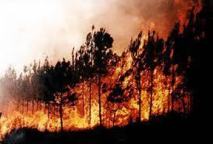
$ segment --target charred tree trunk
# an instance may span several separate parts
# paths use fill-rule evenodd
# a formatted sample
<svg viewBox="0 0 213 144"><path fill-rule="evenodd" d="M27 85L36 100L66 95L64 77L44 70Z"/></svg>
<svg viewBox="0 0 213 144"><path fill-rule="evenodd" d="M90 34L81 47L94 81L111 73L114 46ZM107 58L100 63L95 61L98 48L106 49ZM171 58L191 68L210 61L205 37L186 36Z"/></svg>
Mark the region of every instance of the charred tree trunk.
<svg viewBox="0 0 213 144"><path fill-rule="evenodd" d="M188 114L192 109L193 99L194 98L190 96L189 99L187 110Z"/></svg>
<svg viewBox="0 0 213 144"><path fill-rule="evenodd" d="M101 126L102 124L102 115L101 102L101 77L99 73L98 75L98 96L99 110L99 122Z"/></svg>
<svg viewBox="0 0 213 144"><path fill-rule="evenodd" d="M59 96L60 100L59 106L59 110L60 122L60 126L62 132L63 130L63 104L62 99L62 95L60 92Z"/></svg>
<svg viewBox="0 0 213 144"><path fill-rule="evenodd" d="M90 79L89 90L89 123L91 126L91 121L92 117L91 113L92 115L91 111L92 105L91 107L92 101L92 90L91 86L92 88L92 83Z"/></svg>
<svg viewBox="0 0 213 144"><path fill-rule="evenodd" d="M172 75L171 88L172 89L171 96L171 111L175 110L174 109L174 100L173 96L175 81L175 72L174 65L172 65Z"/></svg>
<svg viewBox="0 0 213 144"><path fill-rule="evenodd" d="M113 128L115 126L116 116L116 109L113 114Z"/></svg>
<svg viewBox="0 0 213 144"><path fill-rule="evenodd" d="M167 102L168 108L168 112L170 112L171 102L171 87L169 83L169 85L168 92L169 90L168 97L168 104Z"/></svg>
<svg viewBox="0 0 213 144"><path fill-rule="evenodd" d="M142 109L141 102L142 102L141 97L141 89L139 89L139 123L141 120L141 113Z"/></svg>
<svg viewBox="0 0 213 144"><path fill-rule="evenodd" d="M26 113L28 113L29 105L29 101L27 99L26 104L27 102L26 107Z"/></svg>
<svg viewBox="0 0 213 144"><path fill-rule="evenodd" d="M141 102L142 102L141 97L141 80L140 71L137 70L136 78L138 93L138 122L142 121L141 120L141 109L142 111Z"/></svg>
<svg viewBox="0 0 213 144"><path fill-rule="evenodd" d="M21 100L21 108L23 110L21 110L23 114L25 112L25 108L24 110L25 105L24 100Z"/></svg>
<svg viewBox="0 0 213 144"><path fill-rule="evenodd" d="M16 100L18 101L17 107L17 111L18 109L21 113L21 108L20 103L21 105L21 100L20 99Z"/></svg>
<svg viewBox="0 0 213 144"><path fill-rule="evenodd" d="M49 121L50 108L50 104L51 103L47 102L45 104L45 113L47 114L48 118Z"/></svg>
<svg viewBox="0 0 213 144"><path fill-rule="evenodd" d="M83 96L82 94L83 99L82 103L83 111L83 117L85 113L85 99L84 90L84 86L83 84L82 92Z"/></svg>
<svg viewBox="0 0 213 144"><path fill-rule="evenodd" d="M185 98L181 98L182 105L183 109L183 113L186 114L187 113L187 109L184 99Z"/></svg>
<svg viewBox="0 0 213 144"><path fill-rule="evenodd" d="M57 108L58 110L57 105L54 104L53 107L53 112L52 110L53 116L54 117L58 116L57 115Z"/></svg>
<svg viewBox="0 0 213 144"><path fill-rule="evenodd" d="M34 100L32 100L32 115L34 112Z"/></svg>
<svg viewBox="0 0 213 144"><path fill-rule="evenodd" d="M40 109L39 108L39 102L40 101L36 100L36 110Z"/></svg>
<svg viewBox="0 0 213 144"><path fill-rule="evenodd" d="M149 114L149 118L151 118L152 114L153 98L153 93L154 81L153 83L154 79L154 69L151 70L150 80L151 84L150 89L150 107Z"/></svg>
<svg viewBox="0 0 213 144"><path fill-rule="evenodd" d="M116 116L117 108L115 108L115 104L113 104L113 122L112 120L113 124L113 128L115 126L116 118Z"/></svg>
<svg viewBox="0 0 213 144"><path fill-rule="evenodd" d="M48 121L50 117L50 103L48 101L47 105L48 115Z"/></svg>
<svg viewBox="0 0 213 144"><path fill-rule="evenodd" d="M38 103L38 110L42 110L42 105L40 101Z"/></svg>

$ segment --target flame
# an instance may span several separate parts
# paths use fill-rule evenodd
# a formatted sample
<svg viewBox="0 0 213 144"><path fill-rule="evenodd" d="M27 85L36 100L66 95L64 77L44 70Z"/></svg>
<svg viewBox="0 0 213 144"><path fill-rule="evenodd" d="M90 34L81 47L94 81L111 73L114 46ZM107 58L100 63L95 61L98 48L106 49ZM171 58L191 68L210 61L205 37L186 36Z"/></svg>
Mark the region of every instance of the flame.
<svg viewBox="0 0 213 144"><path fill-rule="evenodd" d="M130 120L136 121L138 117L138 92L136 87L136 83L134 79L134 72L130 73L124 80L121 85L122 89L125 89L124 96L128 97L130 94L130 99L122 103L114 104L107 101L107 97L119 78L132 68L132 63L133 61L130 52L126 52L122 59L118 62L116 66L109 68L109 73L103 77L102 76L101 82L106 85L106 92L102 92L102 105L103 125L107 127L118 126L123 126L129 123ZM2 117L0 119L0 133L1 137L15 128L26 127L36 128L42 131L46 130L53 131L60 131L60 122L58 110L58 107L53 104L50 104L50 113L48 117L48 110L44 103L38 102L34 103L23 101L21 104L14 100L9 103L10 107L5 110ZM64 129L69 130L88 129L99 125L98 104L98 88L95 77L93 79L79 83L73 88L70 90L75 92L79 97L78 103L74 106L64 105L63 110ZM153 76L154 74L153 98L152 115L159 115L167 113L170 111L172 106L170 101L171 92L171 83L172 77L164 75L160 66L154 70ZM147 121L150 117L150 96L149 92L150 78L150 70L146 70L141 73L141 77L142 89L140 97L142 101L141 104L142 108L141 115L141 121ZM190 109L190 104L182 106L182 102L186 103L190 103L190 92L181 90L184 96L183 102L178 99L174 101L174 110L183 113L185 108L189 113ZM172 89L174 89L183 82L184 77L181 75L175 77L175 83ZM91 95L91 119L89 115L89 94ZM90 91L90 82L91 86L92 91Z"/></svg>
<svg viewBox="0 0 213 144"><path fill-rule="evenodd" d="M141 121L148 121L153 116L166 114L171 111L174 111L188 113L191 109L191 93L185 89L178 87L183 84L184 78L184 74L166 75L163 72L163 68L161 65L156 67L153 72L153 78L152 97L150 94L151 72L148 68L140 73L141 93L139 94L135 78L135 70L133 64L133 59L130 52L126 50L120 58L116 65L108 67L108 73L101 78L101 82L105 87L105 91L101 91L102 115L103 124L105 127L124 126L133 121L137 121L139 116L139 105L141 105ZM8 103L9 107L4 108L3 114L0 119L0 138L3 138L5 134L11 131L12 129L24 127L36 128L41 131L49 130L50 131L60 131L60 121L58 107L54 104L50 103L48 107L44 103L40 102L11 100ZM99 124L99 114L98 91L97 78L95 77L88 80L80 82L74 87L69 90L78 94L79 100L75 106L63 105L63 124L64 130L70 130L89 129L93 128ZM125 76L123 81L119 83L123 91L123 95L127 100L121 103L116 103L108 102L107 98L122 76L123 76L128 72L130 73ZM172 95L176 88L181 95L181 96L172 100ZM178 19L184 23L186 18L181 11ZM142 37L142 44L147 40L147 36ZM175 0L175 3L179 4L181 0ZM156 24L152 23L150 27L154 28ZM141 46L139 51L143 51ZM137 102L140 98L141 103ZM174 78L174 85L172 82ZM178 66L172 66L175 68Z"/></svg>
<svg viewBox="0 0 213 144"><path fill-rule="evenodd" d="M188 16L189 10L194 9L193 13L194 11L194 15L195 14L201 11L202 9L202 1L200 0L190 1L174 0L174 4L175 4L177 8L178 6L177 12L177 16L179 23L180 21L181 29L180 29L182 32L184 28L182 28L186 25L187 25L189 19Z"/></svg>

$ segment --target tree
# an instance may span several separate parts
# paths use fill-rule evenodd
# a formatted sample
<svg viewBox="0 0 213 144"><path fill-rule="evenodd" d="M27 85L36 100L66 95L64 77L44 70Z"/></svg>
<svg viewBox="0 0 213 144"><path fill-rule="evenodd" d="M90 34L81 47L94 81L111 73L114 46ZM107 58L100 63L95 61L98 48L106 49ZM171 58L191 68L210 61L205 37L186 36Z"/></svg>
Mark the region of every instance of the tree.
<svg viewBox="0 0 213 144"><path fill-rule="evenodd" d="M113 122L113 126L115 125L116 117L116 112L120 109L121 109L123 105L121 105L125 102L128 102L130 99L131 98L130 95L125 95L125 90L128 90L123 88L122 87L122 83L123 81L118 80L117 84L114 87L110 93L107 98L107 100L111 105L112 103L112 107L110 106L109 108L111 111L113 115L112 122Z"/></svg>
<svg viewBox="0 0 213 144"><path fill-rule="evenodd" d="M73 98L71 98L73 95L70 96L69 87L69 86L71 83L71 76L69 75L73 74L70 72L71 70L70 62L63 59L63 61L62 62L58 61L55 66L50 66L49 63L48 58L46 58L43 66L39 72L38 73L38 78L39 84L38 91L40 100L44 102L44 103L48 105L48 117L49 115L49 106L51 102L57 104L59 112L60 121L61 131L63 131L63 105L67 103L67 101L69 102L72 100L76 100Z"/></svg>
<svg viewBox="0 0 213 144"><path fill-rule="evenodd" d="M155 31L151 32L149 30L148 34L148 38L147 42L144 46L144 50L141 57L142 57L143 61L142 64L143 62L144 67L150 71L150 86L148 90L150 94L150 102L149 117L153 116L152 115L153 98L154 86L154 71L157 66L161 64L162 60L162 53L164 46L164 42L163 40L158 38L158 36Z"/></svg>
<svg viewBox="0 0 213 144"><path fill-rule="evenodd" d="M119 107L119 103L120 104L124 101L124 97L123 96L124 90L122 89L120 84L116 84L114 88L107 98L107 101L111 103L112 104L112 108L109 109L112 109L113 116L112 123L113 121L113 126L115 125L116 117L116 111L117 111ZM116 105L117 107L114 106Z"/></svg>
<svg viewBox="0 0 213 144"><path fill-rule="evenodd" d="M60 123L61 127L61 131L63 131L63 93L64 93L68 90L65 88L68 83L66 83L66 71L63 71L66 69L65 64L65 59L63 59L63 65L59 60L57 63L55 67L54 78L54 94L56 98L57 102L57 103L59 106Z"/></svg>
<svg viewBox="0 0 213 144"><path fill-rule="evenodd" d="M163 64L164 62L163 72L165 75L166 76L170 76L170 74L172 78L171 81L171 86L169 88L170 94L168 100L168 111L170 111L170 106L171 104L171 109L173 112L173 102L172 91L174 90L175 78L175 74L173 61L174 49L175 42L178 37L179 37L180 27L180 23L176 23L169 36L168 37L168 38L165 44L166 46L166 50L164 54L163 55Z"/></svg>
<svg viewBox="0 0 213 144"><path fill-rule="evenodd" d="M92 42L94 43L94 47L92 47L92 54L94 66L95 72L97 72L98 84L98 94L99 112L99 120L101 126L102 124L102 116L101 93L101 89L102 85L101 80L101 76L107 72L107 66L109 58L108 55L109 51L112 47L113 41L113 39L109 33L107 33L105 29L102 28L98 31L93 33L93 38Z"/></svg>
<svg viewBox="0 0 213 144"><path fill-rule="evenodd" d="M141 74L142 70L144 70L143 64L142 62L142 58L138 51L141 44L142 34L142 33L141 31L138 35L138 36L135 41L130 40L132 41L131 42L129 48L130 51L132 55L133 61L133 67L136 67L135 78L136 84L138 91L138 121L141 121L141 113L142 109L141 102L142 102L141 97L142 86L141 81Z"/></svg>
<svg viewBox="0 0 213 144"><path fill-rule="evenodd" d="M9 67L6 71L5 75L0 80L0 87L1 85L0 90L1 90L0 92L2 104L6 104L12 99L18 99L17 95L17 91L18 92L16 88L17 88L18 84L17 83L17 75L15 69L13 67Z"/></svg>

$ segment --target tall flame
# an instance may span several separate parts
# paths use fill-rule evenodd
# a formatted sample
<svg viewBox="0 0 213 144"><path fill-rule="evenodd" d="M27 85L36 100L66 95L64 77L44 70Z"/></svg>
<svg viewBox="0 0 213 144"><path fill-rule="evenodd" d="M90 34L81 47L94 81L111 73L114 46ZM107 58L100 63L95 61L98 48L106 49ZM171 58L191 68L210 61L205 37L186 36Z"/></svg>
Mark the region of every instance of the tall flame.
<svg viewBox="0 0 213 144"><path fill-rule="evenodd" d="M142 121L147 121L152 118L152 116L162 115L172 111L187 113L191 111L191 92L179 86L184 84L184 74L165 75L163 71L163 66L161 65L157 66L153 71L146 69L140 72L140 79L138 80L141 84L141 88L139 93L135 76L136 72L133 59L130 51L125 51L116 65L108 67L108 73L101 78L102 87L101 96L102 119L104 127L124 126L133 121L134 122L139 120ZM42 131L46 130L53 131L60 131L60 116L57 105L51 102L48 106L44 103L37 101L28 101L11 99L8 103L7 106L2 108L3 113L0 119L0 138L4 137L4 135L12 130L12 129L24 127L36 128ZM65 130L70 130L89 129L99 125L99 112L98 91L97 78L95 77L88 80L82 81L72 88L69 88L69 91L75 92L79 99L74 107L67 104L63 104L63 125ZM108 97L111 93L118 83L123 92L122 91L125 100L121 102L115 103L108 101ZM185 23L186 19L184 10L179 13L179 19L181 23ZM180 97L172 98L175 90L178 90ZM175 3L182 5L180 0L175 0ZM138 51L143 51L144 42ZM179 65L173 65L172 68L176 69ZM154 27L155 24L151 24L150 27ZM146 41L147 36L142 38ZM196 6L196 11L200 10ZM119 81L122 77L123 81ZM152 85L152 89L150 89L150 85ZM151 90L153 94L149 94ZM139 107L140 104L141 110Z"/></svg>
<svg viewBox="0 0 213 144"><path fill-rule="evenodd" d="M131 121L136 121L138 117L138 93L136 83L134 79L134 72L130 73L124 80L121 85L122 89L125 89L124 94L125 98L130 96L129 100L122 103L114 104L107 101L107 97L117 82L117 80L129 70L132 66L133 59L132 58L130 52L127 52L116 65L109 68L108 74L102 78L102 82L106 87L106 91L102 93L102 105L103 125L107 127L118 126L123 126L127 124ZM11 130L15 128L28 127L36 128L42 131L46 130L53 131L60 131L60 122L58 110L58 107L51 103L49 108L50 114L48 114L48 110L44 103L38 102L17 101L13 100L7 105L11 105L5 109L3 115L0 119L0 133L2 137ZM95 77L93 79L79 83L75 87L69 90L76 92L79 97L78 103L74 106L64 105L63 110L64 130L70 130L87 129L92 128L97 125L99 125L98 106L98 88ZM171 97L172 87L171 83L172 77L164 75L160 66L154 70L154 78L152 115L162 115L171 111ZM144 121L149 120L150 116L150 96L149 92L150 78L150 71L146 70L141 73L142 90L140 95L142 108L141 111L141 120ZM178 99L174 101L173 110L180 112L190 112L190 92L181 90L183 94L183 100ZM175 77L175 82L173 89L179 86L183 81L184 76L180 75ZM92 97L91 114L91 119L89 115L89 98L90 92ZM92 90L90 91L90 84Z"/></svg>

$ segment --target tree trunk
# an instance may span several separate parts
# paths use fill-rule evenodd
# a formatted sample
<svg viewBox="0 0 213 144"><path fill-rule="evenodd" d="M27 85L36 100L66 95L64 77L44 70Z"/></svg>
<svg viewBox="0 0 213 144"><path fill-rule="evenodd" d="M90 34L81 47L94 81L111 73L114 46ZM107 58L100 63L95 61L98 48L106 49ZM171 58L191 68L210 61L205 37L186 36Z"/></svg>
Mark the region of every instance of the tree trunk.
<svg viewBox="0 0 213 144"><path fill-rule="evenodd" d="M91 125L92 114L91 111L92 105L91 107L92 101L92 95L91 91L92 93L91 86L92 88L92 83L90 79L89 92L89 124Z"/></svg>
<svg viewBox="0 0 213 144"><path fill-rule="evenodd" d="M36 100L36 110L40 109L39 108L39 102L40 101Z"/></svg>
<svg viewBox="0 0 213 144"><path fill-rule="evenodd" d="M22 100L20 101L21 105L21 112L24 113L24 101Z"/></svg>
<svg viewBox="0 0 213 144"><path fill-rule="evenodd" d="M41 110L42 110L42 103L40 102L38 102L38 109Z"/></svg>
<svg viewBox="0 0 213 144"><path fill-rule="evenodd" d="M57 109L58 109L57 105L52 106L54 107L53 114L54 117L58 116L57 115Z"/></svg>
<svg viewBox="0 0 213 144"><path fill-rule="evenodd" d="M185 103L184 98L181 98L181 100L183 108L183 113L186 114L187 113L187 109Z"/></svg>
<svg viewBox="0 0 213 144"><path fill-rule="evenodd" d="M34 100L32 100L32 115L34 112Z"/></svg>
<svg viewBox="0 0 213 144"><path fill-rule="evenodd" d="M171 94L171 111L175 110L174 109L174 99L172 94L174 91L175 78L175 74L174 65L172 65L172 76L171 87L172 91Z"/></svg>
<svg viewBox="0 0 213 144"><path fill-rule="evenodd" d="M153 85L154 87L153 83L154 71L155 70L151 70L151 75L150 82L151 80L150 94L150 107L149 114L149 118L151 118L152 114L153 98Z"/></svg>
<svg viewBox="0 0 213 144"><path fill-rule="evenodd" d="M139 89L139 123L141 120L141 109L142 111L141 102L142 102L141 97L141 89Z"/></svg>
<svg viewBox="0 0 213 144"><path fill-rule="evenodd" d="M27 101L26 112L27 113L28 113L29 103L28 99Z"/></svg>
<svg viewBox="0 0 213 144"><path fill-rule="evenodd" d="M117 110L115 108L115 104L113 104L113 128L115 126L116 116L116 112Z"/></svg>
<svg viewBox="0 0 213 144"><path fill-rule="evenodd" d="M101 126L102 124L102 115L101 112L102 114L101 105L101 77L99 73L98 75L98 95L99 109L99 122Z"/></svg>
<svg viewBox="0 0 213 144"><path fill-rule="evenodd" d="M63 107L62 98L62 94L58 95L60 96L59 111L60 119L60 123L61 131L63 131Z"/></svg>
<svg viewBox="0 0 213 144"><path fill-rule="evenodd" d="M26 108L25 103L25 102L26 101L22 100L22 109L23 113L27 113L26 112L25 106Z"/></svg>
<svg viewBox="0 0 213 144"><path fill-rule="evenodd" d="M142 111L141 102L141 81L140 83L141 80L140 71L137 71L137 72L136 76L137 74L136 78L137 76L136 80L138 92L138 122L142 121L141 120L141 109Z"/></svg>
<svg viewBox="0 0 213 144"><path fill-rule="evenodd" d="M168 104L168 108L167 112L170 112L171 102L171 90L172 92L171 87L169 83L169 87L168 90L169 92L168 97L168 101L167 106Z"/></svg>
<svg viewBox="0 0 213 144"><path fill-rule="evenodd" d="M114 111L113 116L113 128L115 125L116 115L116 111Z"/></svg>
<svg viewBox="0 0 213 144"><path fill-rule="evenodd" d="M20 103L21 105L21 100L20 99L16 100L18 101L17 107L17 111L18 109L21 113L21 108Z"/></svg>
<svg viewBox="0 0 213 144"><path fill-rule="evenodd" d="M47 105L48 113L48 121L50 117L50 103L48 101Z"/></svg>
<svg viewBox="0 0 213 144"><path fill-rule="evenodd" d="M189 96L189 100L187 110L188 114L192 109L193 99L192 98L194 97Z"/></svg>
<svg viewBox="0 0 213 144"><path fill-rule="evenodd" d="M82 92L83 96L82 94L83 98L82 106L83 108L83 117L85 113L85 99L84 90L84 86L83 84Z"/></svg>

